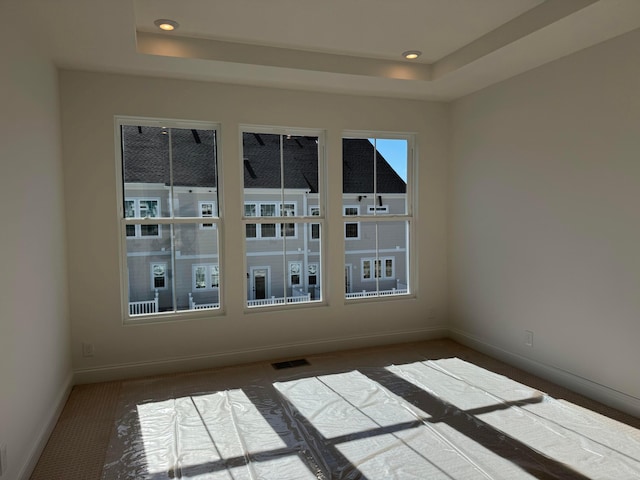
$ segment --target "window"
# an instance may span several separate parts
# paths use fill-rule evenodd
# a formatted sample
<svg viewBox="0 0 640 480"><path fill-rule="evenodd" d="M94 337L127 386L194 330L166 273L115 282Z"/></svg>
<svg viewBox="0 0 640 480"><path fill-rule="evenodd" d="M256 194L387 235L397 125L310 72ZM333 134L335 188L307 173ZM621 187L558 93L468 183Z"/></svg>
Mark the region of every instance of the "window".
<svg viewBox="0 0 640 480"><path fill-rule="evenodd" d="M412 214L412 173L413 137L409 135L392 135L363 132L348 132L343 137L343 220L346 240L344 253L346 298L351 299L362 297L370 298L410 293L410 281L412 274L410 267L411 244L413 219Z"/></svg>
<svg viewBox="0 0 640 480"><path fill-rule="evenodd" d="M215 264L206 264L202 265L193 265L193 291L205 291L219 288L219 267Z"/></svg>
<svg viewBox="0 0 640 480"><path fill-rule="evenodd" d="M309 264L308 267L308 283L310 286L314 286L318 284L318 264Z"/></svg>
<svg viewBox="0 0 640 480"><path fill-rule="evenodd" d="M246 290L247 307L285 306L322 300L320 276L307 276L309 265L314 264L316 272L321 262L322 227L323 222L321 162L324 150L321 132L304 129L285 129L246 126L242 128L244 183L244 215Z"/></svg>
<svg viewBox="0 0 640 480"><path fill-rule="evenodd" d="M301 262L289 262L289 286L299 286L301 283L301 270L302 266Z"/></svg>
<svg viewBox="0 0 640 480"><path fill-rule="evenodd" d="M345 222L345 239L359 239L359 223L355 222ZM359 206L344 206L344 216L359 216Z"/></svg>
<svg viewBox="0 0 640 480"><path fill-rule="evenodd" d="M381 206L368 206L368 213L371 214L384 214L389 213L389 209L388 205L385 205Z"/></svg>
<svg viewBox="0 0 640 480"><path fill-rule="evenodd" d="M215 209L213 202L206 202L200 201L199 206L200 217L205 218L213 218ZM209 229L214 228L214 224L206 224L204 223L200 225L200 229Z"/></svg>
<svg viewBox="0 0 640 480"><path fill-rule="evenodd" d="M278 229L275 223L269 223L255 224L251 224L246 224L245 230L247 238L261 238L270 239L284 237L296 237L296 227L295 223L280 224ZM244 217L274 217L278 216L282 217L295 216L296 208L296 203L279 204L273 203L245 203Z"/></svg>
<svg viewBox="0 0 640 480"><path fill-rule="evenodd" d="M310 231L310 236L311 240L318 240L320 237L320 225L316 223L314 223L310 225L311 230ZM319 216L320 212L319 207L310 207L310 215L313 216Z"/></svg>
<svg viewBox="0 0 640 480"><path fill-rule="evenodd" d="M155 218L159 216L159 211L160 199L148 199L144 198L136 199L129 198L124 200L124 210L126 218L135 218L142 219ZM146 237L160 237L160 229L158 224L138 224L136 225L127 225L126 232L127 237L141 238Z"/></svg>
<svg viewBox="0 0 640 480"><path fill-rule="evenodd" d="M165 289L167 285L167 278L166 267L167 267L166 263L156 263L151 265L152 289Z"/></svg>
<svg viewBox="0 0 640 480"><path fill-rule="evenodd" d="M219 306L218 290L220 285L218 262L220 254L218 237L221 223L218 213L217 125L198 122L176 122L119 117L117 121L117 134L121 147L117 162L120 181L122 253L123 315L126 321L148 321L184 314L196 310L195 304ZM163 292L156 296L156 290Z"/></svg>
<svg viewBox="0 0 640 480"><path fill-rule="evenodd" d="M370 258L362 258L362 280L387 279L391 279L395 278L394 260L393 256L380 259Z"/></svg>

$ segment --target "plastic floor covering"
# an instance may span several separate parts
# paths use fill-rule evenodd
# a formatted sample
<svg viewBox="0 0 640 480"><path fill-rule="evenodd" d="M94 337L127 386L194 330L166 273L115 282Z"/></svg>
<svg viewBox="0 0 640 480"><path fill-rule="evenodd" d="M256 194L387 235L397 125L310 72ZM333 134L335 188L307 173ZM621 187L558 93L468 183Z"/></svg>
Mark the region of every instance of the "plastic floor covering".
<svg viewBox="0 0 640 480"><path fill-rule="evenodd" d="M116 420L102 479L288 480L367 479L371 480L446 479L640 479L640 430L516 382L459 358L430 358L418 349L389 350L387 357L330 355L307 357L310 364L278 371L269 364L258 364L183 375L123 382Z"/></svg>

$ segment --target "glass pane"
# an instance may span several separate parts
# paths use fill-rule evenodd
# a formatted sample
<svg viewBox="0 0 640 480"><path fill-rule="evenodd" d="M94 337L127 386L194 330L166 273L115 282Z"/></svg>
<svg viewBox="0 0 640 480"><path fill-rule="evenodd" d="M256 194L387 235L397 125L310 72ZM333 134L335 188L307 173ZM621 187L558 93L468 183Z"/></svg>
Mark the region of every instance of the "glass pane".
<svg viewBox="0 0 640 480"><path fill-rule="evenodd" d="M244 205L245 209L244 216L247 217L253 217L257 215L256 204L246 204Z"/></svg>
<svg viewBox="0 0 640 480"><path fill-rule="evenodd" d="M310 301L320 301L322 298L322 290L321 253L321 243L318 241L312 241L307 244L307 253L306 258L307 264L306 268L307 274L307 280L306 291L309 293ZM314 227L317 227L319 236L321 232L321 224L314 224ZM299 225L299 229L303 227L303 225ZM305 267L303 264L303 271L305 271Z"/></svg>
<svg viewBox="0 0 640 480"><path fill-rule="evenodd" d="M175 282L177 310L188 310L214 308L219 308L219 277L216 273L216 269L219 264L218 239L217 229L201 229L198 224L174 224L176 256L175 260L176 276Z"/></svg>
<svg viewBox="0 0 640 480"><path fill-rule="evenodd" d="M130 239L127 243L127 259L129 286L128 307L130 316L151 314L173 310L172 303L172 292L170 279L172 274L169 249L164 253L157 253L142 255L135 253L140 243L134 245ZM168 244L168 240L157 240L163 244ZM166 265L163 272L161 268ZM159 262L163 266L157 265Z"/></svg>
<svg viewBox="0 0 640 480"><path fill-rule="evenodd" d="M123 175L125 204L125 217L130 218L163 217L169 216L170 172L168 130L160 127L132 126L122 126Z"/></svg>
<svg viewBox="0 0 640 480"><path fill-rule="evenodd" d="M280 238L273 238L267 241L245 239L246 252L247 302L248 307L257 307L276 304L285 304L285 295L288 288L288 272L285 266L284 249L284 240ZM277 225L273 224L274 232Z"/></svg>
<svg viewBox="0 0 640 480"><path fill-rule="evenodd" d="M276 234L276 224L263 224L259 225L261 229L261 237L264 238L275 238Z"/></svg>
<svg viewBox="0 0 640 480"><path fill-rule="evenodd" d="M376 164L376 196L373 203L374 210L373 214L387 214L385 207L388 207L388 213L395 214L407 214L406 194L407 176L408 141L404 139L373 139L377 153Z"/></svg>
<svg viewBox="0 0 640 480"><path fill-rule="evenodd" d="M408 161L408 141L404 139L362 138L344 138L343 143L343 192L345 200L357 199L361 209L361 214L407 214L406 192Z"/></svg>
<svg viewBox="0 0 640 480"><path fill-rule="evenodd" d="M380 288L381 292L385 290L387 294L400 293L408 293L408 265L409 237L408 233L409 229L409 222L405 221L397 222L382 222L378 224L379 257L383 263L384 267L381 271L382 276L379 280Z"/></svg>
<svg viewBox="0 0 640 480"><path fill-rule="evenodd" d="M284 199L286 203L295 205L301 209L303 205L302 195L298 191L305 191L317 198L319 190L318 185L319 157L318 152L318 136L283 135L282 139L283 163L284 193ZM296 211L296 215L306 215L308 212Z"/></svg>
<svg viewBox="0 0 640 480"><path fill-rule="evenodd" d="M361 234L360 239L348 242L345 246L345 281L347 298L352 298L376 296L384 296L408 293L408 278L409 222L405 221L396 222L360 222Z"/></svg>
<svg viewBox="0 0 640 480"><path fill-rule="evenodd" d="M362 206L366 209L367 202L373 205L374 181L374 169L375 149L371 142L365 138L343 138L343 194L353 194L361 196L360 200Z"/></svg>
<svg viewBox="0 0 640 480"><path fill-rule="evenodd" d="M170 128L172 155L173 181L174 189L174 217L199 217L203 212L199 211L199 205L204 201L210 209L208 216L218 217L217 206L217 189L216 136L216 132L212 130Z"/></svg>
<svg viewBox="0 0 640 480"><path fill-rule="evenodd" d="M158 225L140 225L141 236L145 237L158 237L160 234L160 230Z"/></svg>
<svg viewBox="0 0 640 480"><path fill-rule="evenodd" d="M247 189L275 189L281 192L281 158L280 135L244 132L243 135L243 150L244 182L245 196Z"/></svg>
<svg viewBox="0 0 640 480"><path fill-rule="evenodd" d="M132 218L136 216L135 209L135 200L125 200L124 204L124 208L125 218Z"/></svg>
<svg viewBox="0 0 640 480"><path fill-rule="evenodd" d="M276 216L276 205L274 204L264 204L260 205L260 215L264 217L267 216Z"/></svg>

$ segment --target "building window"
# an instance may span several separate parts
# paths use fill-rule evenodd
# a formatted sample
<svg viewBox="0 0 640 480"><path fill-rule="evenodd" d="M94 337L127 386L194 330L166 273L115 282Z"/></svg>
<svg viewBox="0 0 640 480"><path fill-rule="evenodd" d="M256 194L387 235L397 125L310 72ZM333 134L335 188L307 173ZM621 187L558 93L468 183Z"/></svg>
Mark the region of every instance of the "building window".
<svg viewBox="0 0 640 480"><path fill-rule="evenodd" d="M166 263L155 263L151 265L152 289L166 289L167 285L167 273L166 269L167 265Z"/></svg>
<svg viewBox="0 0 640 480"><path fill-rule="evenodd" d="M301 276L302 262L289 262L289 286L297 286L301 285Z"/></svg>
<svg viewBox="0 0 640 480"><path fill-rule="evenodd" d="M389 209L388 205L377 206L373 206L369 205L367 210L369 214L385 214L389 213Z"/></svg>
<svg viewBox="0 0 640 480"><path fill-rule="evenodd" d="M177 124L170 121L119 117L117 121L117 135L121 146L117 160L120 190L121 230L123 249L122 291L129 293L123 299L123 314L126 321L147 321L185 314L195 308L194 291L218 289L220 282L218 267L210 259L217 259L221 255L218 238L221 225L218 210L217 126L212 124L197 122L181 122ZM219 305L216 291L214 295L200 295L196 301ZM162 295L156 296L154 290L164 290Z"/></svg>
<svg viewBox="0 0 640 480"><path fill-rule="evenodd" d="M410 286L412 275L410 258L413 221L412 199L415 193L412 171L413 161L413 137L409 135L392 135L363 132L347 132L343 137L343 219L346 239L344 252L346 293L347 299L381 297L411 293ZM355 273L359 266L360 274Z"/></svg>
<svg viewBox="0 0 640 480"><path fill-rule="evenodd" d="M320 236L320 224L314 223L310 225L310 239L313 240L319 240ZM319 216L320 212L319 207L310 207L310 215L313 216Z"/></svg>
<svg viewBox="0 0 640 480"><path fill-rule="evenodd" d="M200 217L205 218L210 218L214 217L215 207L214 202L205 202L201 201L199 204L199 209ZM200 229L210 229L214 228L214 224L206 223L200 225Z"/></svg>
<svg viewBox="0 0 640 480"><path fill-rule="evenodd" d="M364 258L361 260L362 264L362 280L387 279L395 279L394 259L392 256L380 259L370 258Z"/></svg>
<svg viewBox="0 0 640 480"><path fill-rule="evenodd" d="M124 212L125 218L131 218L142 219L155 218L159 216L160 198L148 199L150 198L128 198L124 200ZM136 225L126 225L126 236L134 238L156 238L161 237L159 225L155 224L136 224Z"/></svg>
<svg viewBox="0 0 640 480"><path fill-rule="evenodd" d="M345 222L345 239L359 239L359 222ZM359 216L359 206L344 206L344 216Z"/></svg>
<svg viewBox="0 0 640 480"><path fill-rule="evenodd" d="M219 266L215 264L205 264L203 265L193 265L193 282L192 286L194 291L205 291L219 288Z"/></svg>
<svg viewBox="0 0 640 480"><path fill-rule="evenodd" d="M308 267L308 282L309 286L314 286L318 284L318 264L309 264Z"/></svg>
<svg viewBox="0 0 640 480"><path fill-rule="evenodd" d="M277 229L275 223L260 223L262 224L247 223L245 226L246 238L258 238L269 239L285 237L296 237L296 227L295 223L280 223ZM259 203L245 203L244 214L244 218L253 217L294 217L296 214L296 203L281 204L265 202Z"/></svg>
<svg viewBox="0 0 640 480"><path fill-rule="evenodd" d="M244 205L245 256L247 279L247 308L277 306L283 308L292 304L307 303L322 300L320 279L315 276L315 283L311 289L306 272L310 261L317 264L321 263L322 226L324 222L322 215L322 167L324 151L322 131L302 129L285 129L247 126L242 128L244 179ZM315 210L309 208L310 202Z"/></svg>

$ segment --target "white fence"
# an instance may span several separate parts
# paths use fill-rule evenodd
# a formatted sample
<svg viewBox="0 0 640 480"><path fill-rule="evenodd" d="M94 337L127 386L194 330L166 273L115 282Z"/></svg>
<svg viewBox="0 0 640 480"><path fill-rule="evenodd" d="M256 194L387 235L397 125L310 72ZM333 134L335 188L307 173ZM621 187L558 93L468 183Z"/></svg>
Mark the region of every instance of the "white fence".
<svg viewBox="0 0 640 480"><path fill-rule="evenodd" d="M308 294L303 295L288 297L280 297L276 298L275 296L265 299L248 300L247 305L250 307L257 306L261 306L281 304L302 303L310 301L310 294L306 293Z"/></svg>
<svg viewBox="0 0 640 480"><path fill-rule="evenodd" d="M399 295L408 293L408 288L394 288L389 290L372 291L368 291L364 290L360 292L351 292L345 294L345 298L354 298L371 297L388 296Z"/></svg>
<svg viewBox="0 0 640 480"><path fill-rule="evenodd" d="M192 293L189 293L189 308L193 310L198 309L215 309L220 307L220 305L221 304L217 303L197 304L193 299L192 297Z"/></svg>
<svg viewBox="0 0 640 480"><path fill-rule="evenodd" d="M129 315L139 315L146 314L157 313L159 308L158 303L158 290L155 291L155 296L153 300L145 301L129 302Z"/></svg>

